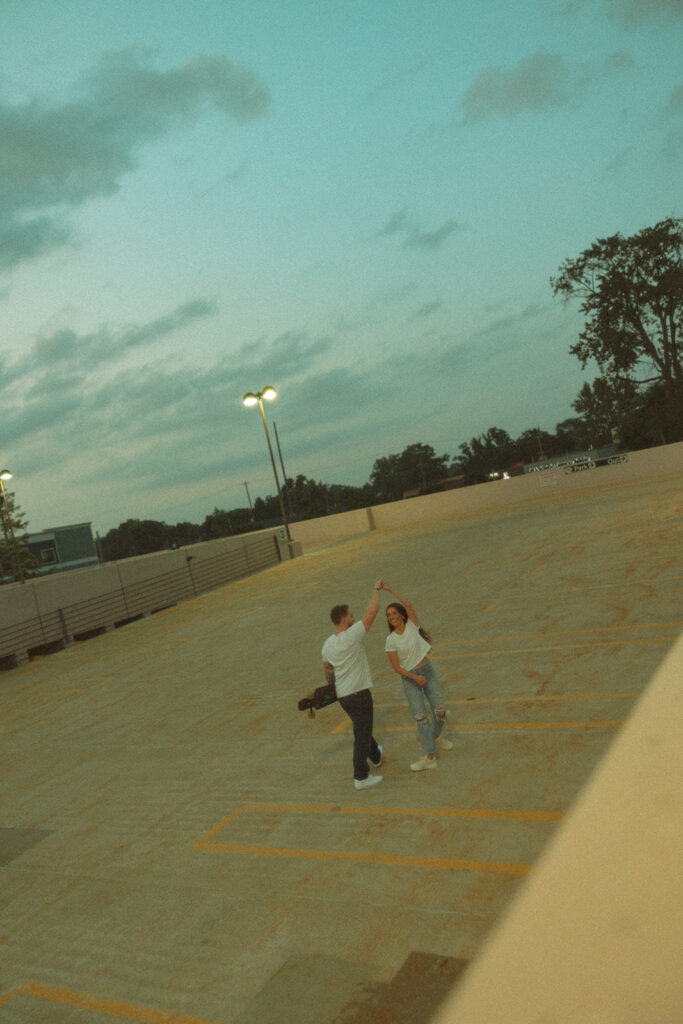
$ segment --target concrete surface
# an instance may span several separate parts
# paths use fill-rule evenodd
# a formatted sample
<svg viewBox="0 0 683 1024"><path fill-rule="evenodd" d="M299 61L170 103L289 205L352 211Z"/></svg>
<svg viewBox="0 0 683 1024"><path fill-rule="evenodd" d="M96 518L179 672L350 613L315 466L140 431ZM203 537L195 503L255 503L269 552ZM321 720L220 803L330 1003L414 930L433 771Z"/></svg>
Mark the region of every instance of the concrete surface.
<svg viewBox="0 0 683 1024"><path fill-rule="evenodd" d="M1 727L0 841L5 863L0 898L0 1024L51 1021L106 1024L109 1019L193 1024L264 1024L268 1005L283 1023L330 1022L356 1006L362 994L395 979L413 953L471 962L542 853L558 825L620 729L683 625L681 602L681 478L670 476L573 495L540 487L528 504L463 519L377 532L317 551L0 676ZM437 772L413 774L407 768L420 750L398 682L383 655L385 627L380 618L365 640L375 680L376 733L386 752L383 784L361 794L353 789L348 722L338 705L310 717L297 711L296 701L322 681L320 646L331 630L327 610L342 600L362 614L374 580L381 575L411 597L435 640L434 659L453 715L448 730L456 748L442 754ZM396 1020L375 1005L366 1021Z"/></svg>

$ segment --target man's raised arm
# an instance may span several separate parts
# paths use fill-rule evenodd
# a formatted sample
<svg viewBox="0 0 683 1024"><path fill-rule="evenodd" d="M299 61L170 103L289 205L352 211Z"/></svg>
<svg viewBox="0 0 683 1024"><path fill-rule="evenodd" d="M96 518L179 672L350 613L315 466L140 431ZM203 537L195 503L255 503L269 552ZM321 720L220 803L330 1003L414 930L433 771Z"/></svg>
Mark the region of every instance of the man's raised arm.
<svg viewBox="0 0 683 1024"><path fill-rule="evenodd" d="M373 593L366 609L362 617L362 621L367 632L372 625L379 609L379 593L382 588L383 582L381 578L376 583L373 589Z"/></svg>

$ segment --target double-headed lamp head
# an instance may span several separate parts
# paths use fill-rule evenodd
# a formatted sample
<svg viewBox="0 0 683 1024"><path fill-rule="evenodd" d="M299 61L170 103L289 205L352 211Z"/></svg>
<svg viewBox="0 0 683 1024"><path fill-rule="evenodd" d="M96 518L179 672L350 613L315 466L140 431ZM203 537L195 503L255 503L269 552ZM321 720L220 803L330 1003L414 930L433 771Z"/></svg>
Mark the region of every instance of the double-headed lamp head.
<svg viewBox="0 0 683 1024"><path fill-rule="evenodd" d="M268 386L260 392L256 393L249 392L244 395L242 401L244 406L252 406L258 403L261 398L271 401L277 396L277 392L275 388L271 386Z"/></svg>

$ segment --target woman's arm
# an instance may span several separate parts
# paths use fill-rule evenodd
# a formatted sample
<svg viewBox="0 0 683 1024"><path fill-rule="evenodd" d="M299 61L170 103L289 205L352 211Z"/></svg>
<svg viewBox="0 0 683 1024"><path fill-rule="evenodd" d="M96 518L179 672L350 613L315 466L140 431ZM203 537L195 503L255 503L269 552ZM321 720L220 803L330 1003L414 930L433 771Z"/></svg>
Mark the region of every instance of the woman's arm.
<svg viewBox="0 0 683 1024"><path fill-rule="evenodd" d="M381 587L394 595L398 602L405 606L409 619L417 626L419 626L419 622L414 607L408 599L397 592L385 582L383 582Z"/></svg>
<svg viewBox="0 0 683 1024"><path fill-rule="evenodd" d="M401 668L398 655L396 651L388 651L388 657L391 665L396 673L416 683L420 686L423 687L427 685L427 679L423 676L416 673L412 673Z"/></svg>

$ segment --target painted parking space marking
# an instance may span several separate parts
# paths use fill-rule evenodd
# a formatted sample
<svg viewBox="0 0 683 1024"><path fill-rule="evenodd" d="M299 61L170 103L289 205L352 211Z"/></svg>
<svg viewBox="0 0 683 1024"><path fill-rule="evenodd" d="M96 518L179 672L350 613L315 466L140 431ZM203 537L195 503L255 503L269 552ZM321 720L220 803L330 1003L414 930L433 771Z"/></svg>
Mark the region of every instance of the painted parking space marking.
<svg viewBox="0 0 683 1024"><path fill-rule="evenodd" d="M574 643L554 644L545 644L541 646L502 648L495 647L479 651L458 651L451 653L440 654L433 660L454 660L464 658L494 656L529 653L538 653L547 651L598 648L604 649L622 646L643 646L659 644L670 644L677 640L677 636L673 635L657 638L613 640L609 639L601 641L584 641L578 640Z"/></svg>
<svg viewBox="0 0 683 1024"><path fill-rule="evenodd" d="M564 817L561 812L497 810L493 809L417 808L392 808L356 806L246 803L239 807L194 844L196 850L299 859L376 863L392 866L417 867L451 870L479 871L519 875L526 874L532 865L463 858L400 855L382 852L367 852L356 850L338 850L286 847L274 845L216 842L216 837L248 812L275 812L285 815L294 813L308 815L367 816L376 822L383 818L408 819L461 819L556 823Z"/></svg>
<svg viewBox="0 0 683 1024"><path fill-rule="evenodd" d="M623 692L625 693L583 694L543 694L526 696L504 697L478 697L474 696L446 701L448 706L461 705L473 706L483 704L539 703L575 701L629 700L636 699L642 695L637 692ZM405 701L389 703L381 703L375 702L375 709L384 711L396 708L405 708ZM448 685L447 680L444 685Z"/></svg>
<svg viewBox="0 0 683 1024"><path fill-rule="evenodd" d="M683 627L683 620L675 620L662 622L640 624L636 623L616 626L593 627L584 629L564 630L548 630L540 632L517 634L506 634L487 638L446 640L441 642L432 648L432 655L439 654L443 648L458 645L464 645L485 644L494 641L501 642L566 637L574 637L607 633L634 632L640 630L663 629L678 629Z"/></svg>
<svg viewBox="0 0 683 1024"><path fill-rule="evenodd" d="M563 730L580 729L585 730L616 729L624 725L622 720L586 720L584 721L536 722L509 722L475 723L452 725L445 726L443 732L539 730ZM378 735L408 733L415 733L415 725L395 727L373 727L373 733ZM353 735L352 724L348 721L343 721L331 730L331 734L342 735Z"/></svg>
<svg viewBox="0 0 683 1024"><path fill-rule="evenodd" d="M87 994L68 989L28 982L0 997L0 1007L22 997L70 1007L79 1010L85 1010L143 1024L222 1024L220 1022L190 1015L141 1006L119 1000Z"/></svg>

